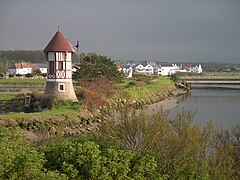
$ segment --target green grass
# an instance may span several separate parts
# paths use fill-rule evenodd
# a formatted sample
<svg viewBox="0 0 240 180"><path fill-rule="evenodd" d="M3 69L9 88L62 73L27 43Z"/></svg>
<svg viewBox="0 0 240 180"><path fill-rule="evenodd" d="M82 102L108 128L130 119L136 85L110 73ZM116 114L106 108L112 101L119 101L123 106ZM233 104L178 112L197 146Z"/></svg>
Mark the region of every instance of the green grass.
<svg viewBox="0 0 240 180"><path fill-rule="evenodd" d="M78 114L80 111L78 104L76 103L66 102L68 103L61 104L57 106L55 106L52 110L48 110L36 113L20 113L14 112L5 114L0 116L0 119L9 119L30 118L41 118L55 116L63 116L61 115L69 116Z"/></svg>
<svg viewBox="0 0 240 180"><path fill-rule="evenodd" d="M0 94L0 100L8 100L12 99L16 97L16 94Z"/></svg>
<svg viewBox="0 0 240 180"><path fill-rule="evenodd" d="M26 78L14 78L10 79L10 78L8 79L0 79L0 85L9 86L21 87L36 86L45 86L46 82L46 79L42 78L44 79L34 79L28 78L30 79ZM79 85L78 84L78 82L73 80L73 84Z"/></svg>
<svg viewBox="0 0 240 180"><path fill-rule="evenodd" d="M20 86L20 87L24 86L28 86L31 85L29 86L36 85L34 86L39 85L45 85L46 83L46 79L27 79L23 78L25 79L19 78L15 78L11 79L0 79L0 85L9 86Z"/></svg>
<svg viewBox="0 0 240 180"><path fill-rule="evenodd" d="M141 81L137 80L130 80L126 79L124 82L117 84L117 87L123 89L129 94L132 99L148 99L152 98L157 95L161 95L159 96L166 94L166 92L174 90L175 88L174 82L172 81L167 77L159 77L157 78L153 78L145 79ZM121 96L122 95L116 94L115 98L120 98ZM136 85L129 86L129 84L134 84Z"/></svg>
<svg viewBox="0 0 240 180"><path fill-rule="evenodd" d="M146 84L145 86L136 87L132 87L125 90L130 94L130 96L134 99L145 99L150 98L154 95L157 94L161 94L165 92L170 91L175 89L174 83L168 78L158 78L151 81L150 84Z"/></svg>

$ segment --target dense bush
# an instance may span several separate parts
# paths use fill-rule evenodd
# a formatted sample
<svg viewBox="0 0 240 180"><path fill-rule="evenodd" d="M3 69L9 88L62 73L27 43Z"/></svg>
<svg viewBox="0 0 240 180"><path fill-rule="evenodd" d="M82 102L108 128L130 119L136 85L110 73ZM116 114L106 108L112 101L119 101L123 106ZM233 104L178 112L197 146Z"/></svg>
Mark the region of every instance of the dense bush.
<svg viewBox="0 0 240 180"><path fill-rule="evenodd" d="M14 98L5 102L3 111L6 113L9 112L22 112L26 111L25 104L25 100L26 96L30 96L31 98L31 102L27 112L38 112L43 110L44 109L51 109L61 101L54 96L50 95L46 95L34 92L34 93L19 94Z"/></svg>
<svg viewBox="0 0 240 180"><path fill-rule="evenodd" d="M177 82L179 81L179 75L176 73L175 73L170 76L170 77L172 81Z"/></svg>
<svg viewBox="0 0 240 180"><path fill-rule="evenodd" d="M65 175L61 175L61 174L55 171L48 171L43 168L44 162L45 162L43 153L37 151L37 149L33 147L27 142L22 134L18 130L14 130L5 128L0 128L0 179L57 179L67 179Z"/></svg>
<svg viewBox="0 0 240 180"><path fill-rule="evenodd" d="M50 144L44 147L43 150L47 161L44 168L51 170L56 170L65 174L72 179L133 179L157 179L158 177L156 169L157 165L154 157L147 155L142 155L140 156L128 151L111 146L107 146L107 141L104 141L104 137L97 142L94 142L89 140L81 141L82 140L68 141L64 141L59 144Z"/></svg>
<svg viewBox="0 0 240 180"><path fill-rule="evenodd" d="M29 78L34 76L30 73L29 73L24 76L27 78Z"/></svg>
<svg viewBox="0 0 240 180"><path fill-rule="evenodd" d="M9 78L13 78L14 76L14 74L9 74Z"/></svg>
<svg viewBox="0 0 240 180"><path fill-rule="evenodd" d="M134 108L125 104L125 106L118 106L117 117L104 122L100 128L100 132L106 136L111 138L127 149L138 154L143 154L148 153L152 155L156 158L158 166L158 173L162 176L168 177L170 179L237 179L240 175L239 171L240 167L239 161L240 153L240 124L236 126L232 132L222 129L217 129L210 123L203 128L199 125L193 124L193 113L184 111L174 119L169 118L167 112L160 112L156 114L148 116L144 113L140 113L134 110Z"/></svg>
<svg viewBox="0 0 240 180"><path fill-rule="evenodd" d="M95 82L91 82L81 81L81 85L82 89L77 91L77 96L83 99L83 104L87 105L91 109L95 109L100 107L101 106L108 106L109 104L107 100L108 99L109 99L113 96L116 91L115 87L111 81L110 81L105 77L99 77Z"/></svg>

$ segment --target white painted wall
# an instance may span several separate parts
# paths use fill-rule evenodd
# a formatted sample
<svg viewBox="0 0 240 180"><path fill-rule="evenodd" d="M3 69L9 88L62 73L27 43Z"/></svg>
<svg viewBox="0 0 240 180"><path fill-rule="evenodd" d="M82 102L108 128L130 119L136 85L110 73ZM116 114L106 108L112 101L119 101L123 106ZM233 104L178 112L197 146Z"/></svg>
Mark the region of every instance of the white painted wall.
<svg viewBox="0 0 240 180"><path fill-rule="evenodd" d="M167 76L167 75L171 75L175 73L181 69L175 64L172 64L172 66L162 66L162 67L158 69L158 75Z"/></svg>
<svg viewBox="0 0 240 180"><path fill-rule="evenodd" d="M189 68L189 72L190 72L199 73L197 74L202 73L202 68L200 64L199 66L191 67Z"/></svg>
<svg viewBox="0 0 240 180"><path fill-rule="evenodd" d="M152 66L149 64L144 67L145 73L147 75L153 75L154 74L154 70L153 66Z"/></svg>
<svg viewBox="0 0 240 180"><path fill-rule="evenodd" d="M70 52L66 52L66 61L71 61L72 59L72 53Z"/></svg>
<svg viewBox="0 0 240 180"><path fill-rule="evenodd" d="M141 74L152 75L154 74L154 67L149 64L148 64L145 66L141 65L143 64L138 64L140 65L136 66L135 71L137 74Z"/></svg>
<svg viewBox="0 0 240 180"><path fill-rule="evenodd" d="M144 66L142 64L138 64L140 65L136 66L135 71L136 73L140 73L140 74L145 72Z"/></svg>
<svg viewBox="0 0 240 180"><path fill-rule="evenodd" d="M46 74L47 72L47 68L40 68L39 71L40 69L41 73Z"/></svg>
<svg viewBox="0 0 240 180"><path fill-rule="evenodd" d="M24 75L27 74L32 73L32 68L20 68L22 69L17 68L16 70L16 74Z"/></svg>

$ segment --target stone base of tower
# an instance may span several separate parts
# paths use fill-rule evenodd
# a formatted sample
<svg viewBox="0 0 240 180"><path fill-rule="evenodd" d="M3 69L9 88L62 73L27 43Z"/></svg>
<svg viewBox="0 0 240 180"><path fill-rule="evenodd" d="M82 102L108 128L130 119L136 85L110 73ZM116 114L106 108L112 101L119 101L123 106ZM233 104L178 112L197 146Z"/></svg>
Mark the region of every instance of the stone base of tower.
<svg viewBox="0 0 240 180"><path fill-rule="evenodd" d="M64 101L67 100L75 102L79 101L78 100L74 91L73 85L72 82L51 82L47 81L45 89L45 94L48 95L53 95Z"/></svg>

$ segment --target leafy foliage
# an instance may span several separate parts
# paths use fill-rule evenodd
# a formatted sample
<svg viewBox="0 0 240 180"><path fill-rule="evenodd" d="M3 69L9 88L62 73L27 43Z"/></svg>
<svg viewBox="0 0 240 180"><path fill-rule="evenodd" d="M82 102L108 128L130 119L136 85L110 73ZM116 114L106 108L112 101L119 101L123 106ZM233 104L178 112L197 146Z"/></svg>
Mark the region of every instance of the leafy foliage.
<svg viewBox="0 0 240 180"><path fill-rule="evenodd" d="M1 128L0 131L0 178L3 179L47 179L48 176L52 177L53 180L54 178L61 179L66 179L66 176L60 174L55 171L46 171L43 169L44 159L44 155L31 146L19 132L20 131L5 129L7 128Z"/></svg>
<svg viewBox="0 0 240 180"><path fill-rule="evenodd" d="M175 73L170 76L170 77L172 81L177 82L179 81L179 75L176 73Z"/></svg>
<svg viewBox="0 0 240 180"><path fill-rule="evenodd" d="M103 56L92 54L94 55L83 57L80 63L80 68L74 73L73 77L75 80L84 81L88 81L93 82L91 81L96 81L98 78L103 76L107 78L108 80L117 82L121 80L123 76L122 75L118 70L116 64L109 58L105 56Z"/></svg>
<svg viewBox="0 0 240 180"><path fill-rule="evenodd" d="M100 132L116 141L127 149L138 154L143 154L148 153L152 155L156 158L158 171L161 177L167 177L171 179L236 179L239 175L239 155L240 130L239 125L235 127L232 134L228 131L215 129L211 123L207 125L203 128L198 125L194 125L193 120L193 113L184 111L178 115L175 119L169 119L167 112L160 112L156 114L148 116L144 113L137 111L126 105L125 107L119 107L116 120L113 118L103 123L100 128Z"/></svg>
<svg viewBox="0 0 240 180"><path fill-rule="evenodd" d="M106 144L103 146L98 145L97 143L92 141L86 140L82 142L78 140L76 141L64 141L59 144L54 145L50 144L44 147L43 151L46 157L47 161L45 168L52 170L56 170L66 174L69 178L74 179L140 179L147 179L145 178L153 179L158 177L156 170L157 165L155 160L152 156L148 155L136 156L132 152L121 149L117 149L111 146L106 146ZM147 169L145 168L146 166L151 168ZM102 145L101 140L100 143Z"/></svg>

